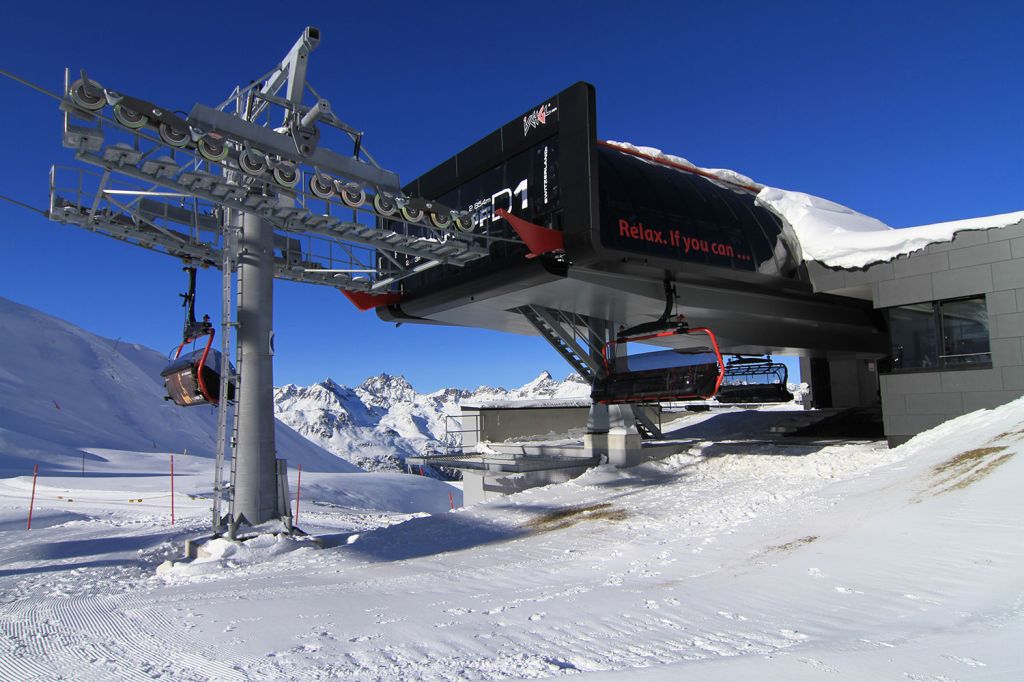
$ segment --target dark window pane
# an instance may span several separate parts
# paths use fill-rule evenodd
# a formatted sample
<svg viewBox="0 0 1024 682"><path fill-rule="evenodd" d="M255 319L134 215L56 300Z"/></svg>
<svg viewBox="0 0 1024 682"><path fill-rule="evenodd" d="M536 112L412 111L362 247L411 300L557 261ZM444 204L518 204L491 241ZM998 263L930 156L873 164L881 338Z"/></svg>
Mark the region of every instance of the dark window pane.
<svg viewBox="0 0 1024 682"><path fill-rule="evenodd" d="M929 303L919 304L889 309L889 316L893 369L938 368L938 348L933 304Z"/></svg>
<svg viewBox="0 0 1024 682"><path fill-rule="evenodd" d="M970 299L944 302L940 304L942 338L942 366L955 366L990 362L990 346L988 329L987 308L983 297Z"/></svg>

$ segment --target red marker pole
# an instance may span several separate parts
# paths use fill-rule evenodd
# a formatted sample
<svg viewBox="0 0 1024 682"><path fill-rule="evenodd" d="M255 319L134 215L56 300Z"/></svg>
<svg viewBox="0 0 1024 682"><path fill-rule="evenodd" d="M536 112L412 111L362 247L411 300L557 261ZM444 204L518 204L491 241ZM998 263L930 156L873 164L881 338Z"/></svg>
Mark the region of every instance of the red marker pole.
<svg viewBox="0 0 1024 682"><path fill-rule="evenodd" d="M38 472L38 464L34 465L33 483L29 510L28 515L27 530L31 530L31 524L35 493L36 489L36 484Z"/></svg>
<svg viewBox="0 0 1024 682"><path fill-rule="evenodd" d="M451 492L450 494L450 500L451 510L454 510L455 507L454 506L453 494Z"/></svg>
<svg viewBox="0 0 1024 682"><path fill-rule="evenodd" d="M174 505L174 463L173 452L170 455L170 484L171 496L170 500L171 510L171 523L173 526L175 522Z"/></svg>
<svg viewBox="0 0 1024 682"><path fill-rule="evenodd" d="M299 511L301 492L301 462L298 465L298 475L297 490L295 511L294 524L297 525L299 518Z"/></svg>

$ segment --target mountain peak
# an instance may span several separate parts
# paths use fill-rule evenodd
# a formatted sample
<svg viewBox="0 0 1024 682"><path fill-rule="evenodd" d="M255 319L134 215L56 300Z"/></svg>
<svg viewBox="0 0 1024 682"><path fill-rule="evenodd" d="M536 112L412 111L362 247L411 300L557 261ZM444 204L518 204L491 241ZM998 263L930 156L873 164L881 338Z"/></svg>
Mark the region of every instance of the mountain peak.
<svg viewBox="0 0 1024 682"><path fill-rule="evenodd" d="M543 383L552 381L553 378L550 372L544 369L536 378L524 385L522 388L533 387L537 386Z"/></svg>
<svg viewBox="0 0 1024 682"><path fill-rule="evenodd" d="M391 389L412 390L413 387L405 377L401 375L394 376L387 373L382 373L365 379L358 387L371 392L377 391L383 388Z"/></svg>

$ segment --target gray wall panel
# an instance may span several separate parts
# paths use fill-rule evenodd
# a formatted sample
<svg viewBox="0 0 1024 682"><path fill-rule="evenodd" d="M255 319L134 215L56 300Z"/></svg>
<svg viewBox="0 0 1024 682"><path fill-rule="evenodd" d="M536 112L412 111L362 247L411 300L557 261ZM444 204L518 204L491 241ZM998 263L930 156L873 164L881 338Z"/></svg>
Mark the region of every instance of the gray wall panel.
<svg viewBox="0 0 1024 682"><path fill-rule="evenodd" d="M1016 366L1024 364L1024 353L1022 347L1021 339L1019 338L996 338L991 340L992 363L994 367L1003 367Z"/></svg>
<svg viewBox="0 0 1024 682"><path fill-rule="evenodd" d="M942 392L969 391L998 391L1003 389L1001 369L986 369L980 370L948 371L940 373Z"/></svg>
<svg viewBox="0 0 1024 682"><path fill-rule="evenodd" d="M989 330L993 338L1019 338L1024 336L1024 313L1015 313L995 316L995 324L989 326L994 328Z"/></svg>
<svg viewBox="0 0 1024 682"><path fill-rule="evenodd" d="M1024 366L1017 366L1015 367L1006 367L1002 368L1004 390L1012 390L1024 394Z"/></svg>
<svg viewBox="0 0 1024 682"><path fill-rule="evenodd" d="M926 253L916 254L904 259L899 259L892 264L894 274L896 279L947 270L951 267L951 254L941 252L932 254Z"/></svg>
<svg viewBox="0 0 1024 682"><path fill-rule="evenodd" d="M907 414L957 414L963 412L964 405L963 394L956 392L919 394L904 396Z"/></svg>
<svg viewBox="0 0 1024 682"><path fill-rule="evenodd" d="M985 293L993 291L993 281L992 266L986 264L940 272L932 273L933 293L933 299L939 300Z"/></svg>
<svg viewBox="0 0 1024 682"><path fill-rule="evenodd" d="M989 316L1012 313L1018 312L1016 295L1014 290L1009 290L1005 291L997 291L986 294L986 303Z"/></svg>
<svg viewBox="0 0 1024 682"><path fill-rule="evenodd" d="M958 232L953 236L952 249L962 249L966 247L982 244L989 242L988 234L991 230L968 230Z"/></svg>
<svg viewBox="0 0 1024 682"><path fill-rule="evenodd" d="M894 278L894 267L893 263L879 263L871 266L865 270L857 271L847 271L846 276L846 286L854 286L890 280Z"/></svg>
<svg viewBox="0 0 1024 682"><path fill-rule="evenodd" d="M968 413L981 409L991 409L1002 405L1012 401L1021 396L1020 391L1004 391L969 392L964 394L964 413Z"/></svg>
<svg viewBox="0 0 1024 682"><path fill-rule="evenodd" d="M881 308L933 300L935 297L933 293L932 280L933 275L927 274L882 282L878 282L878 299L875 306Z"/></svg>
<svg viewBox="0 0 1024 682"><path fill-rule="evenodd" d="M994 289L997 290L1024 288L1024 264L1019 260L1015 259L1010 261L1004 261L997 263L991 264Z"/></svg>
<svg viewBox="0 0 1024 682"><path fill-rule="evenodd" d="M1006 243L988 243L966 248L952 250L948 255L949 267L953 269L1007 260L1011 258L1010 250L1006 248Z"/></svg>
<svg viewBox="0 0 1024 682"><path fill-rule="evenodd" d="M903 394L930 393L937 393L942 391L941 379L939 372L924 372L917 373L882 375L881 382L883 393Z"/></svg>
<svg viewBox="0 0 1024 682"><path fill-rule="evenodd" d="M1004 241L1019 238L1024 238L1024 221L1014 225L998 229L994 229L986 231L990 242Z"/></svg>

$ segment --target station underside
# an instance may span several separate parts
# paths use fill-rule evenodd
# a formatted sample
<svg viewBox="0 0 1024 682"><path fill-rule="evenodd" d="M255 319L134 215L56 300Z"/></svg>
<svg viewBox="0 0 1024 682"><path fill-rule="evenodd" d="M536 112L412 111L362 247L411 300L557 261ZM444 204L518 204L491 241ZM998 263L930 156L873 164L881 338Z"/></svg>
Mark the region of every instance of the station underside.
<svg viewBox="0 0 1024 682"><path fill-rule="evenodd" d="M830 352L852 353L865 358L878 358L886 352L886 341L868 301L811 293L808 283L795 281L771 289L762 282L748 284L731 280L716 279L694 267L687 279L679 279L675 282L678 311L685 314L690 326L705 326L714 330L723 354L763 354L768 353L817 356ZM384 319L477 327L522 334L537 334L536 329L518 310L525 306L536 306L573 313L619 325L658 319L665 309L664 283L637 277L634 273L572 267L565 276L550 273L537 261L527 261L515 268L515 273L499 271L466 284L405 300L398 308L378 309Z"/></svg>

